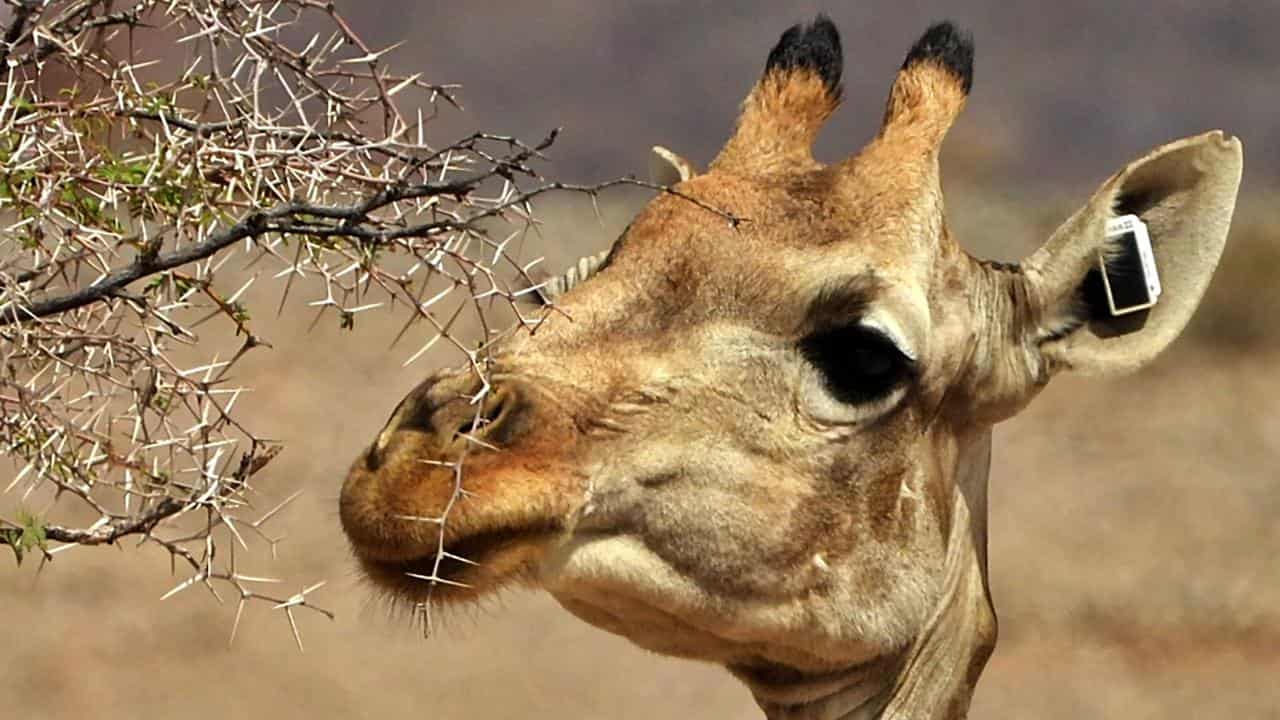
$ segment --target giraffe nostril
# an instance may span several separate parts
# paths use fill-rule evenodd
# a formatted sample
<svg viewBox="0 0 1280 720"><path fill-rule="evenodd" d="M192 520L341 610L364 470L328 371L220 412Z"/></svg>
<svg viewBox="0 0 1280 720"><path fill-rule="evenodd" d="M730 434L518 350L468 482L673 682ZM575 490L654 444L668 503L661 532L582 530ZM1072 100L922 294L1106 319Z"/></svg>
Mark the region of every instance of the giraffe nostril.
<svg viewBox="0 0 1280 720"><path fill-rule="evenodd" d="M518 396L511 387L491 386L477 401L474 394L482 389L466 376L447 376L428 380L406 396L393 413L363 458L364 467L371 472L379 470L395 452L396 438L417 437L411 441L413 447L421 448L424 441L432 448L431 452L449 455L458 452L461 446L473 442L491 448L507 445L525 423L510 420Z"/></svg>
<svg viewBox="0 0 1280 720"><path fill-rule="evenodd" d="M370 462L378 462L377 457L386 447L395 431L405 429L430 430L432 416L438 405L432 402L429 393L439 378L432 377L421 383L402 399L390 416L375 441L374 447L369 451Z"/></svg>
<svg viewBox="0 0 1280 720"><path fill-rule="evenodd" d="M376 443L366 450L364 458L364 465L366 470L370 472L378 471L382 464L382 448Z"/></svg>
<svg viewBox="0 0 1280 720"><path fill-rule="evenodd" d="M504 389L498 389L488 394L481 402L478 407L471 407L458 426L456 433L478 439L491 435L498 426L505 418L507 411L512 405L510 392Z"/></svg>

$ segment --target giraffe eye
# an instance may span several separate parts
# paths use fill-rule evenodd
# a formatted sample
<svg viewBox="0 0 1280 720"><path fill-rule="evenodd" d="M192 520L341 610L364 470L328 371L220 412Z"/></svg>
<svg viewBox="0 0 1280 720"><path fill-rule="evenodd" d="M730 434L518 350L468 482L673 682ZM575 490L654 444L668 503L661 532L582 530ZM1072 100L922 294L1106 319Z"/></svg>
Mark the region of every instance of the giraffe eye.
<svg viewBox="0 0 1280 720"><path fill-rule="evenodd" d="M884 397L908 379L914 369L912 363L887 336L876 330L856 324L811 333L800 342L800 350L805 359L820 371L826 388L834 398L844 403L854 405L873 401Z"/></svg>

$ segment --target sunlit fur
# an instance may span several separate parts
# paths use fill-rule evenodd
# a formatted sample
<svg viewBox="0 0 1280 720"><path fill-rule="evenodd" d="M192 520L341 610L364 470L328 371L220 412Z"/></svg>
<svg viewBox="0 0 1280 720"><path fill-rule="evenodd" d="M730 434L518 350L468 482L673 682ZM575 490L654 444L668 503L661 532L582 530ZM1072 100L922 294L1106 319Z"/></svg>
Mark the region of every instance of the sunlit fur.
<svg viewBox="0 0 1280 720"><path fill-rule="evenodd" d="M905 66L893 86L882 130L860 153L828 167L813 161L809 144L837 104L829 83L801 63L768 70L747 100L733 136L708 171L683 182L642 209L600 270L556 299L559 310L535 334L518 336L500 349L491 382L502 395L493 422L478 431L497 451L472 446L465 459L460 499L452 470L430 463L458 459L477 384L467 369L440 371L407 397L377 441L351 468L340 499L344 529L370 578L407 602L471 600L513 583L541 586L573 614L655 651L721 663L745 681L769 717L961 717L995 639L995 619L986 588L986 485L991 425L1022 408L1058 368L1125 369L1154 355L1185 324L1217 261L1239 180L1240 144L1214 133L1164 147L1121 171L1022 268L1001 268L969 258L945 228L937 149L964 102L969 78L927 54ZM1078 303L1078 290L1118 198L1140 196L1166 254L1168 302L1151 313L1142 332L1119 333ZM820 318L823 323L877 321L917 366L912 383L877 404L855 407L837 403L799 350L817 299L854 288L862 293L844 316ZM404 573L431 574L439 544L480 564L446 561L443 576L466 587L411 580ZM446 524L432 523L453 501Z"/></svg>

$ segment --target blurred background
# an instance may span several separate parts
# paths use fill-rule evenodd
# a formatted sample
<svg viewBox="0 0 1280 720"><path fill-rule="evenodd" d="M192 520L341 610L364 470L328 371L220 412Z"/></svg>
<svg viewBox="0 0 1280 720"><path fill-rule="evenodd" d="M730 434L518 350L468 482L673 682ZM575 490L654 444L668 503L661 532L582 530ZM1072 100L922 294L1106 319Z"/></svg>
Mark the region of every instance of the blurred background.
<svg viewBox="0 0 1280 720"><path fill-rule="evenodd" d="M1280 355L1279 123L1280 3L1083 0L1071 3L941 2L605 2L566 0L540 3L365 1L358 6L338 0L373 44L405 43L393 56L401 70L421 69L432 82L460 83L465 110L441 116L434 131L441 142L480 128L535 140L563 125L546 174L565 181L592 182L646 171L648 147L661 142L704 165L714 156L777 36L789 25L825 10L841 27L845 49L845 105L824 132L817 155L831 161L855 150L875 132L890 82L908 47L930 21L949 17L975 33L977 46L975 90L943 153L950 226L974 254L1016 260L1033 248L1109 174L1158 143L1219 127L1244 139L1246 176L1226 255L1201 310L1184 336L1152 366L1132 378L1104 381L1059 377L1024 414L996 428L990 504L991 577L1002 637L975 697L972 718L1280 718L1280 388L1275 372ZM327 321L308 331L309 315L299 308L256 326L276 347L246 361L237 380L254 387L255 428L287 448L258 480L266 506L300 488L307 492L281 519L290 536L273 562L262 552L253 570L303 583L330 581L316 596L338 618L300 617L306 653L298 654L283 617L251 604L233 649L226 648L234 609L195 591L158 601L175 582L160 549L75 549L41 571L0 558L0 716L36 718L306 717L553 718L757 717L746 691L718 668L653 656L573 619L545 596L518 592L448 619L444 632L426 641L359 582L339 529L335 499L348 462L368 443L396 402L441 356L401 367L414 343L388 348L402 317L371 318L352 334ZM545 202L542 253L551 269L607 246L647 195L622 190L602 197L600 219L580 197Z"/></svg>

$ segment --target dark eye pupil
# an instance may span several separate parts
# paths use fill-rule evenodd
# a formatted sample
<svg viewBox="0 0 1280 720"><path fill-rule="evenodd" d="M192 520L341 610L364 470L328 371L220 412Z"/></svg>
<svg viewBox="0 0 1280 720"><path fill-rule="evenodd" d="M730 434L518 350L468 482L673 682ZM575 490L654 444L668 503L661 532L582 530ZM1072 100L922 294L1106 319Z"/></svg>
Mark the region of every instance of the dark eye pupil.
<svg viewBox="0 0 1280 720"><path fill-rule="evenodd" d="M805 358L821 372L828 390L836 399L849 404L865 403L885 396L905 378L908 368L908 361L891 341L879 333L861 326L855 325L814 333L801 342L800 349Z"/></svg>
<svg viewBox="0 0 1280 720"><path fill-rule="evenodd" d="M856 347L850 352L849 361L855 371L867 377L881 377L891 372L894 366L894 359L886 353L876 349L865 347Z"/></svg>

